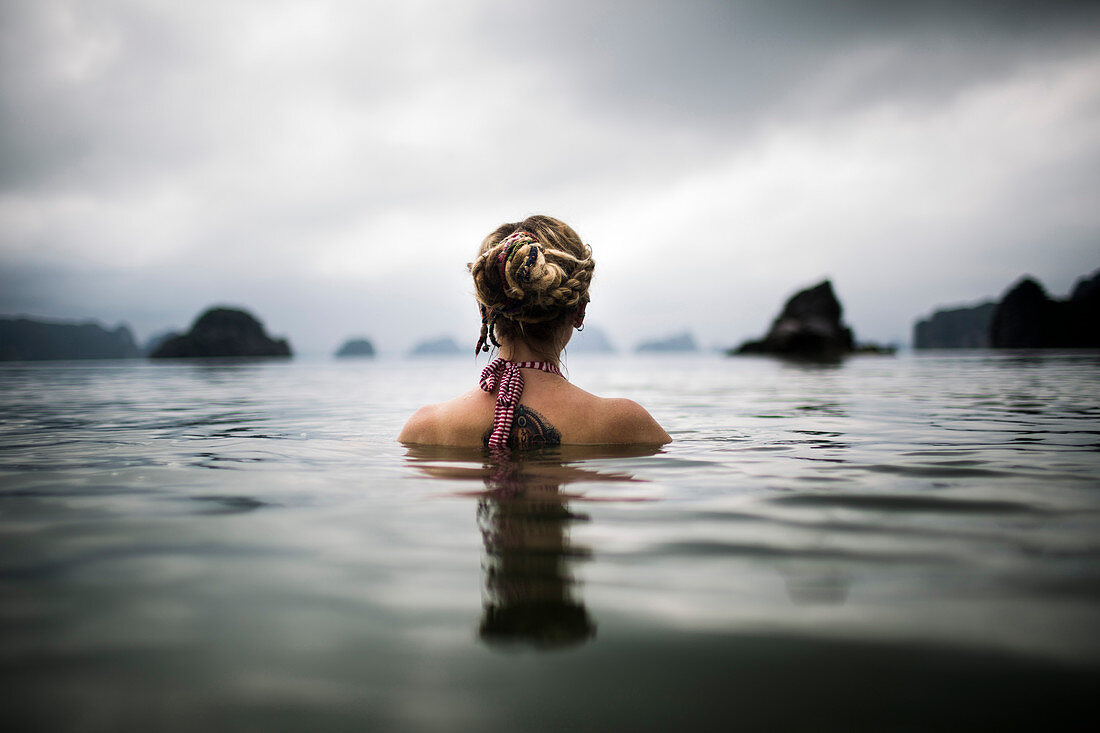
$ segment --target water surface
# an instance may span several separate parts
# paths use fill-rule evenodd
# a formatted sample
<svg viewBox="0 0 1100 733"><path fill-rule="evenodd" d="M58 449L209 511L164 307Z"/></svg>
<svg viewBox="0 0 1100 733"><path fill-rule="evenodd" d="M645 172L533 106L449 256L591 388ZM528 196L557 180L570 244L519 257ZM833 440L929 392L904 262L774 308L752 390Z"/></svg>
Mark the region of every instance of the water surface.
<svg viewBox="0 0 1100 733"><path fill-rule="evenodd" d="M564 448L499 466L475 451L404 448L393 439L415 406L450 397L475 383L479 365L468 359L187 363L61 363L0 366L0 665L10 716L24 726L55 730L403 729L407 730L755 728L824 730L1012 727L1039 718L1049 728L1083 723L1100 669L1100 353L963 352L853 359L839 366L810 366L712 356L573 357L568 375L590 392L638 399L676 439L661 451Z"/></svg>

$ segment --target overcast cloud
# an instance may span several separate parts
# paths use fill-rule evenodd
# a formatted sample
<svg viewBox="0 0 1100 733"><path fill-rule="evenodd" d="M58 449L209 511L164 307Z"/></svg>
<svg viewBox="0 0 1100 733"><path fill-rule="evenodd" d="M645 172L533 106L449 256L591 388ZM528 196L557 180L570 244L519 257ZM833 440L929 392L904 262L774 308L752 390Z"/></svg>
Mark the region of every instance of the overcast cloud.
<svg viewBox="0 0 1100 733"><path fill-rule="evenodd" d="M730 345L762 331L791 292L830 276L859 338L907 341L913 321L936 306L996 296L1018 276L1031 272L1058 295L1100 263L1100 15L1095 3L665 2L276 2L2 1L0 13L0 313L131 323L140 337L189 322L210 303L245 304L300 351L332 351L347 335L366 335L385 351L403 351L416 341L443 333L474 344L478 326L464 267L483 235L502 222L544 212L569 221L594 248L597 264L590 319L624 349L642 339L690 329L701 343Z"/></svg>

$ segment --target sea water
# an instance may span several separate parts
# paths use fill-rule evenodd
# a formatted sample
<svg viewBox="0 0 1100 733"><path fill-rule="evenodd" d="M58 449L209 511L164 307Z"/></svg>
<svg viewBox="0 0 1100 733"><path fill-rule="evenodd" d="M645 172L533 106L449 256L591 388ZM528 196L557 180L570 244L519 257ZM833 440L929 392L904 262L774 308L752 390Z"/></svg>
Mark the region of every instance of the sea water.
<svg viewBox="0 0 1100 733"><path fill-rule="evenodd" d="M839 365L810 365L716 356L574 356L567 362L569 378L598 395L631 397L646 406L675 439L662 449L567 448L494 463L479 452L405 447L394 438L413 409L473 387L482 364L471 358L148 363L138 362L13 364L0 367L0 669L7 729L76 730L667 730L674 729L881 730L976 729L1086 727L1100 667L1100 353L974 352L853 358Z"/></svg>

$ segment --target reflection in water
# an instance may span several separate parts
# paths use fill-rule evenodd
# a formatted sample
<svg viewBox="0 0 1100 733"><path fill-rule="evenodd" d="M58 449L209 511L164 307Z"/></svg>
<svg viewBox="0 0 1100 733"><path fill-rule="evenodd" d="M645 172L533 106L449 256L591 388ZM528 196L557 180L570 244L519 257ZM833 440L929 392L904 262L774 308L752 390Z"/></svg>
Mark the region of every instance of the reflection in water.
<svg viewBox="0 0 1100 733"><path fill-rule="evenodd" d="M485 549L483 609L478 636L488 644L527 644L544 651L582 644L596 636L596 624L586 606L574 574L577 563L591 556L588 550L572 543L568 532L572 523L588 521L588 515L574 511L569 504L590 500L586 496L564 492L563 487L572 482L634 482L638 480L626 473L593 470L569 464L583 459L632 457L657 453L650 448L570 448L533 452L512 459L485 461L483 452L419 446L410 448L406 458L429 476L447 479L478 479L485 489L463 494L478 497L477 520Z"/></svg>
<svg viewBox="0 0 1100 733"><path fill-rule="evenodd" d="M525 476L522 463L507 463L497 467L485 480L487 491L478 504L478 521L485 549L485 596L479 637L488 642L527 642L544 649L581 644L595 635L596 626L579 594L572 567L589 553L571 543L568 530L572 522L587 521L588 517L571 511L557 483L542 478Z"/></svg>

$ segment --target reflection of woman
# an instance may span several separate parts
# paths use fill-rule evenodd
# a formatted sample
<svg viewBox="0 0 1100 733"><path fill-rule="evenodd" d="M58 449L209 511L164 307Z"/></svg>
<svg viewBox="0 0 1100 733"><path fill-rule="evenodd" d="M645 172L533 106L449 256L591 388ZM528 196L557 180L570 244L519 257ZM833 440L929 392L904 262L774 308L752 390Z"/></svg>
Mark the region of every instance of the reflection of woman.
<svg viewBox="0 0 1100 733"><path fill-rule="evenodd" d="M533 216L521 222L500 226L483 241L476 260L469 264L482 317L481 337L475 349L489 351L489 343L499 348L499 355L483 372L480 387L447 402L421 408L408 421L398 439L405 443L462 446L486 446L492 449L545 447L563 444L664 444L671 439L645 409L629 399L601 399L567 382L559 370L560 357L574 329L583 327L594 263L589 249L568 225L547 216Z"/></svg>
<svg viewBox="0 0 1100 733"><path fill-rule="evenodd" d="M582 601L574 596L570 565L585 554L570 545L567 530L568 524L586 518L570 511L556 483L543 483L519 476L520 465L512 464L498 468L486 482L490 489L479 501L478 518L487 557L485 572L486 596L479 634L487 642L526 642L542 648L557 648L582 643L595 635L595 625Z"/></svg>
<svg viewBox="0 0 1100 733"><path fill-rule="evenodd" d="M646 496L619 494L600 497L566 491L564 487L574 483L613 485L645 483L624 471L595 470L583 465L584 460L625 459L656 454L660 447L635 445L572 447L540 451L523 455L521 460L510 459L486 461L482 450L428 445L409 445L407 462L426 476L448 482L474 481L485 486L475 491L457 491L454 495L478 497L477 519L485 550L485 590L479 636L488 643L515 642L548 649L584 643L595 635L595 627L573 578L574 565L589 554L569 541L569 525L588 517L574 512L569 504L604 501L625 502L647 501Z"/></svg>

